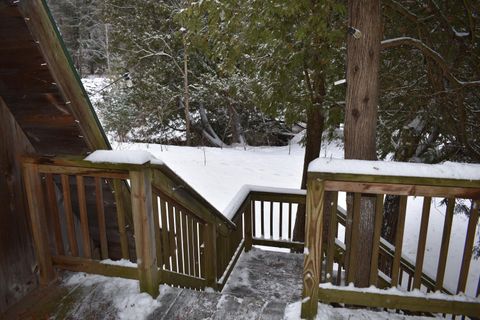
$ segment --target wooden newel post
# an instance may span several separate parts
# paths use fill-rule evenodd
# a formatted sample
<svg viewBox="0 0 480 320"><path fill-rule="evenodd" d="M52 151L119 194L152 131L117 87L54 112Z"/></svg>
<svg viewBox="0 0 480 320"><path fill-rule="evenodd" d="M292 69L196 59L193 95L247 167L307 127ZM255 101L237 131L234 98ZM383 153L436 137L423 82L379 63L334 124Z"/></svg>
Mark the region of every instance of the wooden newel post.
<svg viewBox="0 0 480 320"><path fill-rule="evenodd" d="M317 313L318 303L318 290L320 281L321 267L322 238L323 222L324 193L324 181L319 179L309 179L307 186L305 230L305 247L304 260L303 283L301 314L301 318L313 319Z"/></svg>
<svg viewBox="0 0 480 320"><path fill-rule="evenodd" d="M252 201L249 199L247 199L248 203L247 207L246 207L244 215L245 227L245 245L244 249L246 253L247 252L251 250L253 241L252 236L253 238L252 231Z"/></svg>
<svg viewBox="0 0 480 320"><path fill-rule="evenodd" d="M159 292L159 284L157 264L155 234L152 201L151 176L151 171L147 169L137 171L130 171L131 188L132 210L134 226L135 241L140 287L140 291L149 293L154 298L158 296Z"/></svg>
<svg viewBox="0 0 480 320"><path fill-rule="evenodd" d="M217 256L216 243L217 233L216 226L215 222L208 222L203 229L204 248L205 266L205 275L206 285L214 289L217 289Z"/></svg>
<svg viewBox="0 0 480 320"><path fill-rule="evenodd" d="M23 174L31 222L34 245L40 274L39 281L41 285L46 285L55 279L55 270L54 272L49 245L48 235L49 233L47 226L45 211L45 206L39 172L37 166L32 164L23 164Z"/></svg>

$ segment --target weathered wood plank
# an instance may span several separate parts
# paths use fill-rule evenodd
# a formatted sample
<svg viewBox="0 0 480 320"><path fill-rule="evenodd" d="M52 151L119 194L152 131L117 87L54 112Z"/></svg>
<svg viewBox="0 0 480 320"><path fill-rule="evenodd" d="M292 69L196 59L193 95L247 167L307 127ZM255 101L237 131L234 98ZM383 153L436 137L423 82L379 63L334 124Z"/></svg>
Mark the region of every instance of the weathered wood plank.
<svg viewBox="0 0 480 320"><path fill-rule="evenodd" d="M424 258L425 252L428 227L430 213L431 201L431 197L424 197L423 202L422 215L420 227L418 243L417 248L417 253L415 263L415 270L413 284L413 289L420 289Z"/></svg>
<svg viewBox="0 0 480 320"><path fill-rule="evenodd" d="M454 188L480 188L480 180L470 180L434 178L412 177L393 176L381 175L343 174L345 173L318 173L310 172L308 176L311 178L318 178L327 181L347 181L353 183L357 182L364 183L374 183L383 184L402 185L425 186L430 186ZM377 192L380 193L389 194L389 192ZM333 191L328 189L326 185L326 191ZM350 192L357 192L355 189ZM362 193L363 191L357 191Z"/></svg>
<svg viewBox="0 0 480 320"><path fill-rule="evenodd" d="M256 245L275 247L282 248L297 249L301 249L305 246L303 242L300 242L288 240L277 240L258 238L253 238L253 244Z"/></svg>
<svg viewBox="0 0 480 320"><path fill-rule="evenodd" d="M474 199L480 199L480 189L472 187L471 188L461 187L440 187L439 184L427 185L419 185L411 184L407 185L388 183L377 183L373 182L369 183L365 182L339 181L326 181L326 191L338 191L355 192L377 194L390 194L412 196L448 197L454 197Z"/></svg>
<svg viewBox="0 0 480 320"><path fill-rule="evenodd" d="M181 222L182 218L181 216L185 213L177 208L177 210L175 210L175 220L176 222L175 227L176 239L176 243L178 262L177 267L178 265L178 272L180 273L184 273L184 258L183 245L182 243L183 239L181 229Z"/></svg>
<svg viewBox="0 0 480 320"><path fill-rule="evenodd" d="M440 252L436 278L435 279L436 283L435 290L439 290L443 287L443 283L445 272L446 266L446 262L448 255L448 250L450 239L454 211L455 205L455 198L447 198L448 203L445 216Z"/></svg>
<svg viewBox="0 0 480 320"><path fill-rule="evenodd" d="M158 197L155 193L152 193L152 207L153 213L154 229L155 233L156 251L157 263L157 267L162 268L163 264L163 257L161 247L161 232L159 220L159 216Z"/></svg>
<svg viewBox="0 0 480 320"><path fill-rule="evenodd" d="M172 266L171 270L177 272L177 254L175 236L174 218L174 214L175 208L171 202L168 202L168 226L169 242L169 246L170 250L169 255L171 256L171 260Z"/></svg>
<svg viewBox="0 0 480 320"><path fill-rule="evenodd" d="M320 300L324 303L329 303L331 302L370 307L377 307L389 309L405 310L423 312L452 314L463 315L473 317L477 317L480 313L480 303L476 302L466 302L451 300L444 300L432 298L413 297L401 295L363 292L348 290L324 288L319 288L319 294Z"/></svg>
<svg viewBox="0 0 480 320"><path fill-rule="evenodd" d="M189 252L188 247L189 249L188 242L188 218L186 214L184 213L181 218L182 218L181 224L182 230L182 249L184 256L183 263L184 261L184 273L186 274L190 274Z"/></svg>
<svg viewBox="0 0 480 320"><path fill-rule="evenodd" d="M91 258L91 250L90 237L88 217L87 206L85 192L85 187L84 180L82 176L76 176L77 188L78 201L80 214L80 218L81 232L82 242L83 256L86 258Z"/></svg>
<svg viewBox="0 0 480 320"><path fill-rule="evenodd" d="M108 245L106 227L105 214L103 196L103 190L102 181L100 177L95 177L95 186L96 200L96 204L98 223L101 252L102 259L108 259L109 256L108 251Z"/></svg>
<svg viewBox="0 0 480 320"><path fill-rule="evenodd" d="M377 286L378 274L378 262L380 246L380 241L381 233L383 218L383 205L384 195L377 195L376 198L375 209L374 232L372 242L372 255L370 271L370 282L369 280L370 285ZM337 210L335 206L335 214Z"/></svg>
<svg viewBox="0 0 480 320"><path fill-rule="evenodd" d="M61 177L62 186L63 194L63 200L65 212L67 227L67 233L69 242L70 250L72 256L77 256L79 255L78 251L78 247L75 230L74 220L71 201L71 196L69 176L62 174Z"/></svg>
<svg viewBox="0 0 480 320"><path fill-rule="evenodd" d="M233 253L226 262L225 270L221 277L221 278L217 284L219 290L222 290L225 285L237 262L239 258L240 257L244 247L244 241L242 240L239 244L238 246Z"/></svg>
<svg viewBox="0 0 480 320"><path fill-rule="evenodd" d="M265 237L265 225L264 227L265 222L264 205L264 201L260 201L260 218L261 232L261 236L264 237Z"/></svg>
<svg viewBox="0 0 480 320"><path fill-rule="evenodd" d="M288 239L292 239L292 232L293 228L292 221L292 203L288 203Z"/></svg>
<svg viewBox="0 0 480 320"><path fill-rule="evenodd" d="M326 281L332 282L333 278L333 269L335 249L335 242L337 226L337 214L338 196L338 192L332 192L332 200L331 198L332 203L330 212L330 216L328 230L328 235L326 261L326 272L325 270L326 277Z"/></svg>
<svg viewBox="0 0 480 320"><path fill-rule="evenodd" d="M348 265L348 269L346 270L347 280L348 283L355 283L356 279L357 262L355 258L359 245L359 230L360 226L361 204L361 193L354 193L353 198L352 221L350 233L351 233L349 244L347 245Z"/></svg>
<svg viewBox="0 0 480 320"><path fill-rule="evenodd" d="M196 277L200 277L199 266L200 266L199 255L198 233L198 222L194 218L192 228L193 226L193 231L192 235L193 239L194 267L194 276Z"/></svg>
<svg viewBox="0 0 480 320"><path fill-rule="evenodd" d="M190 275L195 276L195 259L194 240L193 238L194 234L193 230L194 226L194 223L193 218L189 216L188 219L188 231L187 229L188 234L189 256L189 260L190 268L189 266L190 274Z"/></svg>
<svg viewBox="0 0 480 320"><path fill-rule="evenodd" d="M124 201L123 201L121 192L122 188L122 181L117 179L113 179L113 187L115 191L115 199L117 218L117 222L119 230L121 251L123 259L129 260L130 257L128 243L128 239L126 229L126 210Z"/></svg>
<svg viewBox="0 0 480 320"><path fill-rule="evenodd" d="M257 201L265 201L282 202L280 201L294 203L305 204L306 198L306 196L301 194L289 193L262 192L256 191L251 191L250 194L251 199Z"/></svg>
<svg viewBox="0 0 480 320"><path fill-rule="evenodd" d="M400 196L399 212L398 214L397 227L395 239L395 251L394 258L392 264L392 268L391 285L396 287L399 283L400 263L401 263L402 251L404 232L406 212L407 202L407 196Z"/></svg>
<svg viewBox="0 0 480 320"><path fill-rule="evenodd" d="M41 183L38 169L35 165L23 164L23 171L25 188L30 215L32 232L33 236L35 251L38 263L40 274L39 280L41 285L46 285L54 280L56 276L53 268L51 256L49 248L48 233L45 212L45 207Z"/></svg>
<svg viewBox="0 0 480 320"><path fill-rule="evenodd" d="M161 229L161 234L163 247L161 248L163 253L163 258L164 264L166 269L171 269L170 254L170 246L168 233L167 210L167 203L161 196L160 201L161 220L162 224Z"/></svg>
<svg viewBox="0 0 480 320"><path fill-rule="evenodd" d="M46 174L45 176L47 199L50 212L53 224L53 230L55 241L55 245L57 254L64 255L64 250L60 220L56 195L55 187L55 183L53 179L53 174Z"/></svg>
<svg viewBox="0 0 480 320"><path fill-rule="evenodd" d="M270 238L274 239L274 223L273 218L274 220L274 210L273 201L270 201L270 234Z"/></svg>
<svg viewBox="0 0 480 320"><path fill-rule="evenodd" d="M162 278L162 282L169 285L178 286L186 288L201 290L207 287L212 287L207 284L206 280L170 271L166 270L160 270L159 272Z"/></svg>
<svg viewBox="0 0 480 320"><path fill-rule="evenodd" d="M217 234L216 223L209 223L204 225L203 232L204 245L205 263L205 280L207 286L216 289L217 287L217 251L216 244Z"/></svg>
<svg viewBox="0 0 480 320"><path fill-rule="evenodd" d="M475 234L475 230L478 224L480 201L474 201L472 207L470 215L467 229L467 233L465 241L464 250L457 288L457 293L464 292L466 286L472 254L474 242Z"/></svg>
<svg viewBox="0 0 480 320"><path fill-rule="evenodd" d="M128 279L139 280L139 274L137 268L106 264L102 263L98 261L84 258L77 257L59 256L53 256L52 259L55 267L60 268L66 270L77 272L84 272L88 273L101 275L115 277L119 277Z"/></svg>
<svg viewBox="0 0 480 320"><path fill-rule="evenodd" d="M246 208L244 213L245 229L245 252L247 252L251 250L252 246L252 241L253 237L252 232L252 203L249 199L248 204L249 204Z"/></svg>
<svg viewBox="0 0 480 320"><path fill-rule="evenodd" d="M134 226L136 251L140 285L140 291L149 293L154 298L159 294L159 285L157 265L156 250L155 233L153 219L152 199L151 178L151 171L147 169L140 171L130 171L131 191L132 207Z"/></svg>
<svg viewBox="0 0 480 320"><path fill-rule="evenodd" d="M306 233L305 242L306 253L304 259L303 286L301 312L301 318L313 319L317 313L318 301L318 293L321 271L321 259L320 255L322 251L323 212L325 191L325 186L324 181L317 179L310 179L307 184L306 219Z"/></svg>
<svg viewBox="0 0 480 320"><path fill-rule="evenodd" d="M283 202L280 201L279 204L279 239L282 239L283 237L282 233L283 225Z"/></svg>

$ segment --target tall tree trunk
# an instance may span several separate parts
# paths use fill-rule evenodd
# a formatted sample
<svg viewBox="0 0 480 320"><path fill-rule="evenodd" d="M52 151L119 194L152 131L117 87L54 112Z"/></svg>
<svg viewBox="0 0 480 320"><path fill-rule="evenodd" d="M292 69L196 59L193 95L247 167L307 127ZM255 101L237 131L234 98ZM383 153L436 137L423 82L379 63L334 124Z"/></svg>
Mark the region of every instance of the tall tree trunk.
<svg viewBox="0 0 480 320"><path fill-rule="evenodd" d="M183 72L184 80L184 103L185 113L186 135L186 142L187 146L191 146L191 133L190 124L189 101L189 93L188 70L188 51L186 35L184 34L183 38L184 52L184 68Z"/></svg>
<svg viewBox="0 0 480 320"><path fill-rule="evenodd" d="M351 159L376 160L376 130L378 95L378 78L381 31L380 0L348 0L349 26L351 33L347 41L347 100L345 116L345 159ZM356 263L355 285L360 286L368 286L369 282L372 246L373 224L375 211L374 198L368 197L363 197L361 206L359 226L352 226L359 229L359 240L362 244L357 252L351 256L356 259L351 263ZM348 210L352 210L351 201L347 200Z"/></svg>
<svg viewBox="0 0 480 320"><path fill-rule="evenodd" d="M306 189L308 169L308 164L319 156L324 125L324 117L321 108L318 106L312 106L307 109L307 119L306 140L304 161L301 186L301 189ZM293 240L298 241L304 241L305 237L305 205L298 205L293 234Z"/></svg>

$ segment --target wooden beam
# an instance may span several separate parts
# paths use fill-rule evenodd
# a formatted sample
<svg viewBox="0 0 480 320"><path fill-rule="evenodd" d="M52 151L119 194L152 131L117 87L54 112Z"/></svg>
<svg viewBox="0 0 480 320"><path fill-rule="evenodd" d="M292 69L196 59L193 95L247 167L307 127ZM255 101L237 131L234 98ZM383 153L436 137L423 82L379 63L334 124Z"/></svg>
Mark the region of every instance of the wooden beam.
<svg viewBox="0 0 480 320"><path fill-rule="evenodd" d="M66 270L77 272L84 272L88 273L101 275L115 277L119 277L129 279L138 280L139 278L138 270L133 267L129 267L113 265L101 263L99 261L77 257L61 256L53 256L52 259L55 267L60 268Z"/></svg>
<svg viewBox="0 0 480 320"><path fill-rule="evenodd" d="M325 186L326 191L339 191L354 192L376 194L389 194L411 196L447 197L455 197L471 199L480 199L480 188L478 187L465 188L459 187L444 187L433 184L434 185L409 185L389 183L340 181L326 181Z"/></svg>
<svg viewBox="0 0 480 320"><path fill-rule="evenodd" d="M130 171L131 190L132 208L135 237L135 243L140 284L140 288L141 292L147 292L154 298L158 296L159 290L159 285L156 252L156 245L153 214L152 202L151 173L149 169L139 171Z"/></svg>
<svg viewBox="0 0 480 320"><path fill-rule="evenodd" d="M205 274L206 286L216 289L217 287L217 249L216 245L217 235L217 229L215 223L209 223L204 225L203 232L204 245L205 265Z"/></svg>
<svg viewBox="0 0 480 320"><path fill-rule="evenodd" d="M47 225L45 213L45 205L43 195L42 187L39 174L38 169L35 165L25 164L23 166L23 173L28 204L35 250L40 274L39 280L41 285L46 285L55 280L56 276L53 268L48 238L49 232Z"/></svg>
<svg viewBox="0 0 480 320"><path fill-rule="evenodd" d="M402 185L427 186L469 188L480 188L480 180L467 180L453 179L433 178L411 177L393 176L371 175L337 173L331 173L309 172L308 177L312 179L316 178L328 181L343 181L365 183L372 183ZM326 191L330 191L327 187ZM357 192L356 190L351 192ZM384 193L383 191L378 193Z"/></svg>
<svg viewBox="0 0 480 320"><path fill-rule="evenodd" d="M252 246L252 237L253 239L252 230L252 202L248 196L247 198L247 202L248 204L244 212L245 230L245 252L247 252L251 250ZM281 215L281 210L280 213Z"/></svg>
<svg viewBox="0 0 480 320"><path fill-rule="evenodd" d="M380 293L376 293L348 290L343 290L340 288L319 288L319 298L322 303L339 303L369 307L374 307L423 312L462 315L473 317L477 317L480 313L480 302L467 302L452 300L443 300L434 298L418 297Z"/></svg>
<svg viewBox="0 0 480 320"><path fill-rule="evenodd" d="M79 126L91 150L102 149L111 149L111 148L98 120L66 48L62 40L59 32L44 0L33 0L31 1L21 1L19 6L23 16L28 18L27 25L33 37L38 43L48 67L57 85L60 89L64 97L69 103L71 111L79 122Z"/></svg>
<svg viewBox="0 0 480 320"><path fill-rule="evenodd" d="M301 312L301 318L313 319L317 313L318 303L318 293L321 271L322 234L323 228L323 213L325 192L325 184L323 180L317 179L310 179L307 184L306 217L305 226L306 232L306 236L303 278L303 286Z"/></svg>

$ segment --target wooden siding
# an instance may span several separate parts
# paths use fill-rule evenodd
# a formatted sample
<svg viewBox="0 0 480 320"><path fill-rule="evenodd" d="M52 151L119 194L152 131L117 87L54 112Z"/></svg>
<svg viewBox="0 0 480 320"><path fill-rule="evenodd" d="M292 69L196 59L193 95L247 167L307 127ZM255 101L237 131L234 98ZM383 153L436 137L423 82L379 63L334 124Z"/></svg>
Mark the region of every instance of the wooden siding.
<svg viewBox="0 0 480 320"><path fill-rule="evenodd" d="M16 302L37 285L37 281L34 271L36 266L29 226L28 212L23 200L23 186L20 166L19 155L26 152L32 152L33 148L17 124L0 96L0 145L0 314L9 306Z"/></svg>

